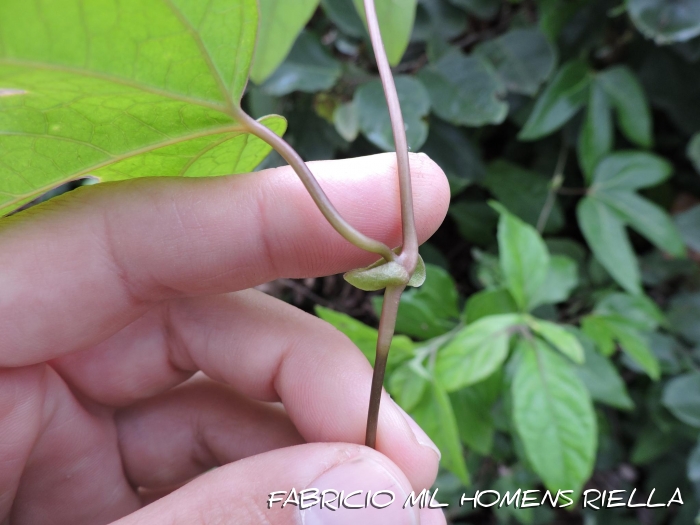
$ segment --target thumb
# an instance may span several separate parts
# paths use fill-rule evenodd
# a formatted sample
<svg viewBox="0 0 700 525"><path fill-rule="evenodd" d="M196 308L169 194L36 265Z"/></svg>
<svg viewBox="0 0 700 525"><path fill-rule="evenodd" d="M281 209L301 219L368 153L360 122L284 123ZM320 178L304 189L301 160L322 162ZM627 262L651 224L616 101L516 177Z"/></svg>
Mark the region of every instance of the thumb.
<svg viewBox="0 0 700 525"><path fill-rule="evenodd" d="M120 520L112 525L193 525L222 525L226 524L247 525L267 524L342 525L348 524L445 525L445 518L439 509L424 509L404 504L412 490L411 485L401 470L385 456L367 447L338 443L315 443L280 449L244 459L209 472L152 504ZM300 491L304 491L304 498L300 498Z"/></svg>

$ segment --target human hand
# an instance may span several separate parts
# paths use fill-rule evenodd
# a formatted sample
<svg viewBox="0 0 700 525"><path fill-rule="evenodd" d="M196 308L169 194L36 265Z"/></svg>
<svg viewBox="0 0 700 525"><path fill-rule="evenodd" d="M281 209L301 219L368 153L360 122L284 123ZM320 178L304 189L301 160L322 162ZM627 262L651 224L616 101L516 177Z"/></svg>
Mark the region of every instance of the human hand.
<svg viewBox="0 0 700 525"><path fill-rule="evenodd" d="M292 171L286 167L258 173L210 179L144 179L82 188L0 222L0 523L16 525L96 525L118 521L119 525L301 523L301 512L294 506L266 508L268 493L293 489L391 490L397 494L395 503L385 510L305 510L302 523L384 523L445 523L440 510L400 510L407 495L433 484L439 457L427 436L385 394L381 406L377 451L362 446L372 369L362 354L347 338L321 320L250 288L278 277L296 278L332 274L369 264L376 258L345 242L322 217ZM365 233L392 246L400 242L400 216L394 156L388 154L349 160L313 163L313 171L343 216ZM443 221L449 199L448 185L440 169L425 156L411 155L414 195L420 241L427 239Z"/></svg>

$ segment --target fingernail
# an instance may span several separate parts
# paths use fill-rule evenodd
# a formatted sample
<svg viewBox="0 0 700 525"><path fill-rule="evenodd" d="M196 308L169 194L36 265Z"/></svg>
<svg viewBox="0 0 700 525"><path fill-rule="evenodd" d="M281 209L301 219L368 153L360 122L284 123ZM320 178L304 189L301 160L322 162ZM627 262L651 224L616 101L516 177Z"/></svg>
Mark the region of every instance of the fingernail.
<svg viewBox="0 0 700 525"><path fill-rule="evenodd" d="M312 507L301 511L303 525L310 525L382 525L390 524L403 525L419 525L418 508L409 506L402 508L408 496L400 481L380 463L369 458L361 457L331 468L310 484L308 488L317 489L320 502Z"/></svg>
<svg viewBox="0 0 700 525"><path fill-rule="evenodd" d="M413 419L410 415L403 410L392 398L391 401L398 410L403 416L407 422L419 444L429 448L437 454L439 461L441 458L441 452L435 444L417 423Z"/></svg>

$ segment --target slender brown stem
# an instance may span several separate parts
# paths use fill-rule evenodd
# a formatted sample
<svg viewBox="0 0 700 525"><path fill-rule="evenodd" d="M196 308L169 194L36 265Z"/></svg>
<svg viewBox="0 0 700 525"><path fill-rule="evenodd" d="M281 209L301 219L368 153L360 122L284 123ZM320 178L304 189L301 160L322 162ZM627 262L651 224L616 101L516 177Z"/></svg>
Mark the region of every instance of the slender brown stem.
<svg viewBox="0 0 700 525"><path fill-rule="evenodd" d="M417 263L418 251L418 243L414 215L408 148L405 127L397 92L384 47L375 8L374 0L364 0L365 11L369 33L373 48L389 111L397 158L401 203L402 231L403 236L401 257L403 265L411 276Z"/></svg>
<svg viewBox="0 0 700 525"><path fill-rule="evenodd" d="M368 414L365 445L375 449L379 411L385 371L397 316L400 298L405 286L386 287L380 320L380 324L372 382Z"/></svg>
<svg viewBox="0 0 700 525"><path fill-rule="evenodd" d="M234 115L249 132L268 143L283 157L294 170L301 180L310 195L323 215L339 234L354 245L367 251L381 255L386 261L394 261L398 258L390 248L383 243L368 237L354 228L344 219L333 205L299 154L282 138L259 122L248 115L238 106L231 109Z"/></svg>

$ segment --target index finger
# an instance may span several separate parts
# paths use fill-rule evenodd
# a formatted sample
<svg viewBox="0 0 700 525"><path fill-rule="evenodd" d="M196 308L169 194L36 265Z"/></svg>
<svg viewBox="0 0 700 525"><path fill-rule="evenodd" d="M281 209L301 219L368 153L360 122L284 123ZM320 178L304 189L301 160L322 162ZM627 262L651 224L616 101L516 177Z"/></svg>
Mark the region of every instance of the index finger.
<svg viewBox="0 0 700 525"><path fill-rule="evenodd" d="M263 172L209 179L154 178L99 185L81 189L0 222L0 326L0 366L20 366L40 362L76 350L88 348L114 334L157 303L174 297L213 294L247 288L280 277L302 277L333 274L367 264L378 258L349 244L327 223L291 169L286 167ZM400 242L400 211L394 155L387 154L348 160L311 163L311 168L342 215L362 232L393 247ZM443 173L427 156L411 155L414 204L420 242L426 240L442 222L449 202L449 189Z"/></svg>

